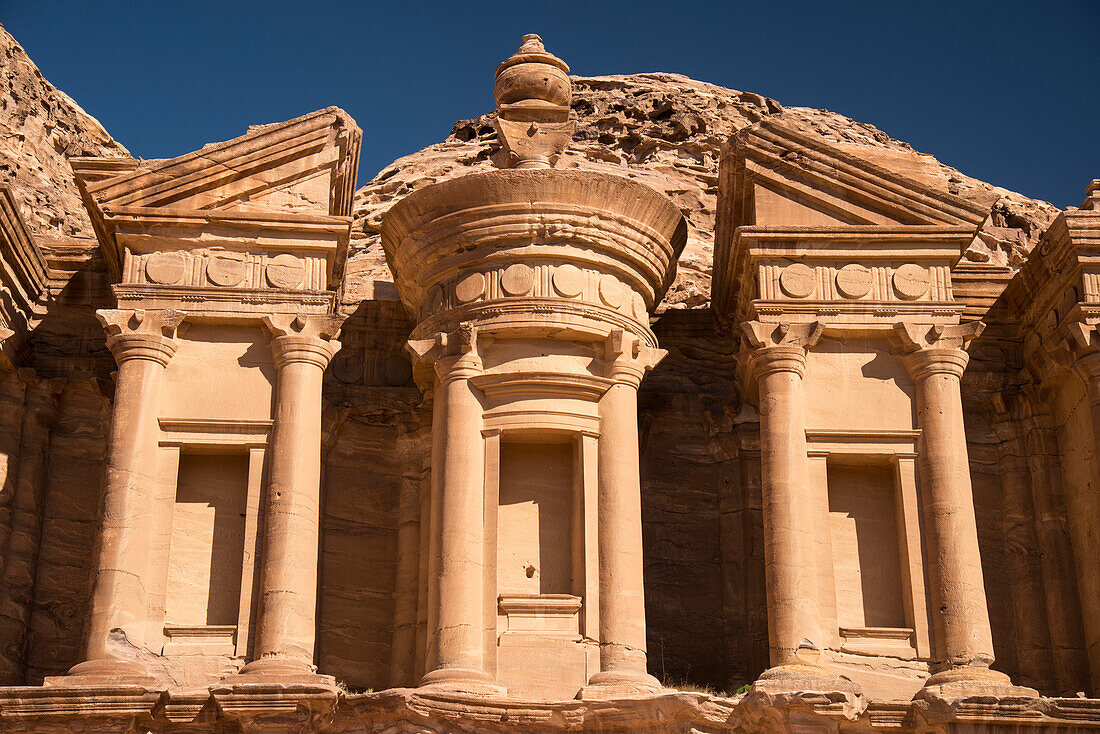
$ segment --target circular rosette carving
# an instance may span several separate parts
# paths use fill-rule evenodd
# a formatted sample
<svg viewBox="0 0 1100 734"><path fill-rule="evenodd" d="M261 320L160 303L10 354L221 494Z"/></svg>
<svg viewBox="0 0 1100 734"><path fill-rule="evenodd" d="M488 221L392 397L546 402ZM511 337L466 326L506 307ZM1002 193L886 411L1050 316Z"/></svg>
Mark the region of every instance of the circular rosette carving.
<svg viewBox="0 0 1100 734"><path fill-rule="evenodd" d="M295 289L301 284L305 270L304 264L301 259L293 255L284 253L276 256L269 261L266 270L266 279L272 287L283 289Z"/></svg>
<svg viewBox="0 0 1100 734"><path fill-rule="evenodd" d="M633 314L636 319L644 323L648 323L649 316L644 298L639 293L633 293L631 299L631 309Z"/></svg>
<svg viewBox="0 0 1100 734"><path fill-rule="evenodd" d="M600 277L598 288L600 299L606 305L612 308L619 308L624 302L626 298L626 287L613 276L606 274Z"/></svg>
<svg viewBox="0 0 1100 734"><path fill-rule="evenodd" d="M168 285L178 283L183 277L185 270L185 262L183 256L178 253L155 253L146 258L145 269L146 278L152 283Z"/></svg>
<svg viewBox="0 0 1100 734"><path fill-rule="evenodd" d="M364 368L363 356L360 350L350 349L345 348L338 352L332 361L329 371L339 382L346 384L352 384L360 382L363 378Z"/></svg>
<svg viewBox="0 0 1100 734"><path fill-rule="evenodd" d="M854 299L864 297L870 292L872 285L872 272L866 267L859 264L848 264L837 272L835 281L838 292L846 298Z"/></svg>
<svg viewBox="0 0 1100 734"><path fill-rule="evenodd" d="M506 268L501 276L500 282L503 292L509 296L523 296L530 292L534 284L534 270L526 264L516 263Z"/></svg>
<svg viewBox="0 0 1100 734"><path fill-rule="evenodd" d="M893 288L898 297L905 300L914 300L926 294L930 285L930 275L928 269L912 262L901 266L894 271L892 278Z"/></svg>
<svg viewBox="0 0 1100 734"><path fill-rule="evenodd" d="M584 272L572 264L564 264L555 269L552 280L555 291L560 295L566 297L576 297L582 293L584 281Z"/></svg>
<svg viewBox="0 0 1100 734"><path fill-rule="evenodd" d="M794 298L806 298L814 292L816 284L815 271L805 264L795 263L784 268L780 274L780 287L787 296Z"/></svg>
<svg viewBox="0 0 1100 734"><path fill-rule="evenodd" d="M206 271L207 277L212 284L223 287L230 287L238 285L244 278L248 269L248 264L238 259L221 256L214 256L208 259Z"/></svg>
<svg viewBox="0 0 1100 734"><path fill-rule="evenodd" d="M485 279L483 274L479 273L473 273L468 275L458 282L455 287L455 296L460 303L469 303L479 298L485 291Z"/></svg>
<svg viewBox="0 0 1100 734"><path fill-rule="evenodd" d="M387 385L394 387L400 387L406 385L411 381L413 373L411 364L408 358L398 355L394 355L389 357L382 362L381 369L381 375L383 382Z"/></svg>

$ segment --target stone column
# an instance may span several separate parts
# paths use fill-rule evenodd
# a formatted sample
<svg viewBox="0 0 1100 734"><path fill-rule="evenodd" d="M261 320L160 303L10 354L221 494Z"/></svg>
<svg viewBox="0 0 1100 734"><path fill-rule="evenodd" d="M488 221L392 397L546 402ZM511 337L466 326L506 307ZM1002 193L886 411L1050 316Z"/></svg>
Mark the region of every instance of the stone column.
<svg viewBox="0 0 1100 734"><path fill-rule="evenodd" d="M115 682L129 678L148 679L148 671L134 652L143 649L146 623L145 580L153 507L159 436L158 414L164 370L176 350L175 331L186 315L175 311L145 311L101 310L96 313L108 334L107 343L118 365L98 550L98 563L93 588L85 661L71 668L69 676L106 677Z"/></svg>
<svg viewBox="0 0 1100 734"><path fill-rule="evenodd" d="M337 316L266 316L263 323L272 335L271 346L277 375L275 412L269 451L269 476L263 519L263 544L260 559L259 613L255 633L254 660L241 670L241 676L288 676L297 680L313 672L320 524L321 425L323 372L341 345L334 339L344 319Z"/></svg>
<svg viewBox="0 0 1100 734"><path fill-rule="evenodd" d="M806 350L814 345L820 336L820 327L815 324L779 328L775 325L751 322L744 327L753 348L750 366L758 384L761 458L761 491L765 541L765 565L769 628L770 659L773 670L815 662L814 657L825 642L821 628L813 531L815 524L809 508L813 507L805 431L802 383L806 364Z"/></svg>
<svg viewBox="0 0 1100 734"><path fill-rule="evenodd" d="M647 672L645 610L644 599L639 437L638 430L638 390L645 372L659 362L666 352L638 345L636 339L617 330L611 334L607 344L608 376L614 382L600 399L600 435L598 440L597 543L598 550L600 671L590 676L589 684L582 692L582 698L608 697L661 690L661 683Z"/></svg>
<svg viewBox="0 0 1100 734"><path fill-rule="evenodd" d="M916 385L917 427L921 430L918 465L925 508L928 552L931 566L930 586L935 634L933 669L939 669L926 683L925 690L1011 685L1005 674L990 670L994 655L978 541L961 398L961 377L969 361L963 345L981 333L985 325L976 322L964 325L941 327L919 327L909 324L898 324L898 331L911 352L905 357L905 364Z"/></svg>
<svg viewBox="0 0 1100 734"><path fill-rule="evenodd" d="M482 693L499 693L504 689L494 684L486 656L484 621L485 529L484 449L482 435L483 407L469 379L481 373L482 367L473 331L464 329L457 335L440 335L438 349L444 353L435 360L431 469L431 534L428 579L428 622L425 670L419 685Z"/></svg>

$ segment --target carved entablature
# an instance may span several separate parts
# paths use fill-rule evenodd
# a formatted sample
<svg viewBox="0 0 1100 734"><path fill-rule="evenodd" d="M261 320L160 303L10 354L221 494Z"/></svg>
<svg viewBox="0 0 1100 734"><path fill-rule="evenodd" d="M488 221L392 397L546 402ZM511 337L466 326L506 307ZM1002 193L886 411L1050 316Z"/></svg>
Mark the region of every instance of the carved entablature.
<svg viewBox="0 0 1100 734"><path fill-rule="evenodd" d="M674 278L676 260L686 241L686 224L677 207L654 191L625 178L594 172L514 169L464 176L413 192L392 208L383 221L382 242L402 300L419 323L412 336L419 339L454 329L458 323L469 322L484 331L505 329L530 333L573 335L589 340L602 338L612 329L625 329L653 347L657 343L649 327L649 315Z"/></svg>
<svg viewBox="0 0 1100 734"><path fill-rule="evenodd" d="M267 313L329 313L334 308L334 293L342 277L350 233L352 200L361 133L350 118L337 108L328 108L288 122L254 127L245 135L171 160L75 159L71 164L115 283L113 289L119 301L151 308L182 308L190 313L251 318Z"/></svg>
<svg viewBox="0 0 1100 734"><path fill-rule="evenodd" d="M1070 208L1061 213L1050 226L1004 294L1005 303L1010 312L1019 314L1020 337L1024 343L1028 369L1040 384L1046 383L1073 367L1079 359L1100 349L1100 343L1091 336L1100 323L1100 202L1092 195L1100 189L1100 181L1094 181L1089 189L1089 196L1080 209Z"/></svg>
<svg viewBox="0 0 1100 734"><path fill-rule="evenodd" d="M973 233L968 229L859 227L823 228L795 227L744 227L738 231L739 244L747 251L745 277L755 283L741 292L745 301L737 309L747 318L769 319L796 314L833 323L851 322L888 324L900 318L919 318L933 323L957 320L963 308L953 300L951 289L951 268Z"/></svg>
<svg viewBox="0 0 1100 734"><path fill-rule="evenodd" d="M789 318L820 321L827 325L877 326L889 330L898 318L927 323L957 323L964 307L952 297L951 270L976 235L988 212L980 205L934 189L869 160L875 153L857 154L785 126L781 121L765 120L735 134L723 150L720 173L713 298L719 317L732 324L756 318L765 321Z"/></svg>

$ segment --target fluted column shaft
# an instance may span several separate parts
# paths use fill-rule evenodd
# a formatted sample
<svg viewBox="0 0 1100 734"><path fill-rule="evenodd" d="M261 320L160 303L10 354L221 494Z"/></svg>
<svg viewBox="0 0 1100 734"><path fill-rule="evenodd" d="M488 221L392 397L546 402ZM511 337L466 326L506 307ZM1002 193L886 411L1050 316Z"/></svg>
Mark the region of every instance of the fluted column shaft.
<svg viewBox="0 0 1100 734"><path fill-rule="evenodd" d="M260 573L260 611L256 630L254 659L242 672L291 672L312 670L316 632L315 623L319 551L322 384L324 370L339 347L339 343L312 333L283 333L270 340L277 374L276 401L270 448L269 477L263 523L264 539Z"/></svg>
<svg viewBox="0 0 1100 734"><path fill-rule="evenodd" d="M492 682L486 657L484 629L485 499L484 474L483 407L469 379L481 372L481 362L474 352L440 358L435 363L435 378L432 434L431 515L432 538L429 561L427 671L421 680L420 685L442 684L451 687L479 687Z"/></svg>
<svg viewBox="0 0 1100 734"><path fill-rule="evenodd" d="M960 380L969 359L963 349L948 347L925 347L906 356L906 364L916 384L917 422L921 432L921 443L918 461L928 523L930 553L933 570L931 584L937 644L936 662L945 667L973 666L987 667L994 659L978 541L962 407Z"/></svg>
<svg viewBox="0 0 1100 734"><path fill-rule="evenodd" d="M801 663L796 653L805 638L818 646L822 645L811 534L814 523L810 516L808 462L805 432L803 382L807 352L803 347L782 345L757 348L751 363L758 381L760 426L762 503L765 543L765 564L771 665L778 666Z"/></svg>

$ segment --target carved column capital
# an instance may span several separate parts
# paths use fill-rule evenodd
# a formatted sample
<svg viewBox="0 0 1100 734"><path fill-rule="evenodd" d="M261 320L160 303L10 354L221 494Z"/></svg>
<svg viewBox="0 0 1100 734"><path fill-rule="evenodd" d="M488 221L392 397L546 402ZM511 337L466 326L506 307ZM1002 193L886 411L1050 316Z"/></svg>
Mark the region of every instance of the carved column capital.
<svg viewBox="0 0 1100 734"><path fill-rule="evenodd" d="M646 373L657 365L667 354L666 350L643 345L636 336L621 329L613 329L608 336L605 345L606 376L619 384L627 384L637 389Z"/></svg>
<svg viewBox="0 0 1100 734"><path fill-rule="evenodd" d="M1072 366L1090 387L1100 381L1100 331L1096 325L1079 322L1075 322L1067 325L1066 330L1068 337L1068 346L1072 356ZM1089 389L1090 402L1100 402L1100 390Z"/></svg>
<svg viewBox="0 0 1100 734"><path fill-rule="evenodd" d="M265 316L262 323L271 335L271 347L276 368L280 369L288 363L309 363L325 369L342 344L335 339L346 317L339 315L298 315L294 316L287 315Z"/></svg>
<svg viewBox="0 0 1100 734"><path fill-rule="evenodd" d="M175 340L177 329L186 317L185 313L172 310L120 310L105 309L96 311L96 316L107 333L107 345L119 365L131 359L142 359L156 362L165 367L177 350L178 344Z"/></svg>
<svg viewBox="0 0 1100 734"><path fill-rule="evenodd" d="M742 332L751 350L749 364L751 372L759 378L775 372L792 372L800 377L804 375L807 350L818 342L823 332L823 325L819 322L797 323L767 323L756 321L749 321L741 324Z"/></svg>
<svg viewBox="0 0 1100 734"><path fill-rule="evenodd" d="M437 377L444 383L456 379L465 379L482 373L483 365L479 351L477 328L468 323L462 323L454 331L436 333L433 338L408 340L406 347L416 360L418 366L432 366ZM423 384L421 389L427 389Z"/></svg>
<svg viewBox="0 0 1100 734"><path fill-rule="evenodd" d="M936 374L944 374L960 379L968 364L969 356L965 350L969 343L984 331L986 325L979 321L964 324L946 325L919 325L906 322L895 323L895 329L907 353L903 361L914 380L919 381Z"/></svg>

